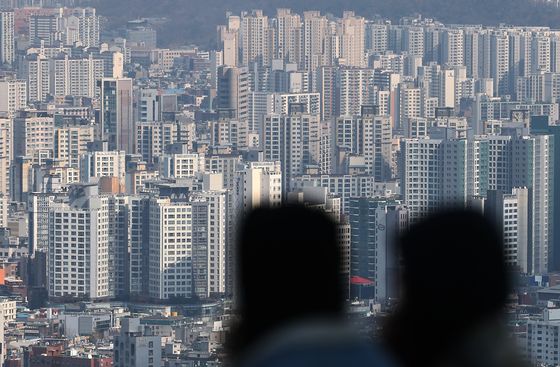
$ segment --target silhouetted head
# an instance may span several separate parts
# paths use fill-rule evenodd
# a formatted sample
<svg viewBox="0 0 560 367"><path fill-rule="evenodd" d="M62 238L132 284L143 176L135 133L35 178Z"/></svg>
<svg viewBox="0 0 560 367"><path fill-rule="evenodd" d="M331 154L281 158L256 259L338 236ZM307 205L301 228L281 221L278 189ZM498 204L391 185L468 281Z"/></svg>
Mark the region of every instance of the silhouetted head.
<svg viewBox="0 0 560 367"><path fill-rule="evenodd" d="M311 318L337 318L343 316L344 304L340 274L340 252L337 240L337 228L335 223L321 211L308 209L300 206L287 206L273 209L262 208L254 210L244 220L238 240L237 264L238 278L237 289L241 322L235 336L236 352L278 328Z"/></svg>
<svg viewBox="0 0 560 367"><path fill-rule="evenodd" d="M432 362L460 343L479 327L498 318L502 313L509 289L508 277L504 257L501 232L479 213L462 210L450 210L438 213L412 226L401 239L400 247L403 270L402 278L403 298L398 310L386 327L385 333L389 343L406 365L421 365Z"/></svg>
<svg viewBox="0 0 560 367"><path fill-rule="evenodd" d="M425 304L434 309L451 307L466 311L474 317L480 317L501 311L506 300L508 283L503 250L502 238L499 231L486 219L481 215L470 211L455 210L438 213L415 225L402 237L401 247L404 270L403 274L404 302Z"/></svg>

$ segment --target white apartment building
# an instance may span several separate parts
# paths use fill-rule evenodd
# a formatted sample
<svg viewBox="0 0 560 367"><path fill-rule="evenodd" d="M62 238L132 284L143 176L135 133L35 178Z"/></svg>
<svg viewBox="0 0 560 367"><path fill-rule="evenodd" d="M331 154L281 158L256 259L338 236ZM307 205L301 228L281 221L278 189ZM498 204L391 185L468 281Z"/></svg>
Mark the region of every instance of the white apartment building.
<svg viewBox="0 0 560 367"><path fill-rule="evenodd" d="M290 105L295 103L300 104L304 104L306 113L316 115L320 115L321 111L321 98L319 93L276 93L273 95L272 108L272 113L279 114L288 114L290 110Z"/></svg>
<svg viewBox="0 0 560 367"><path fill-rule="evenodd" d="M551 40L549 36L543 35L536 35L532 37L531 41L531 72L534 73L541 71L544 72L551 72Z"/></svg>
<svg viewBox="0 0 560 367"><path fill-rule="evenodd" d="M93 98L99 95L99 89L97 85L97 81L104 77L104 60L100 58L95 58L91 55L88 57L70 57L67 55L48 58L42 55L29 55L26 61L26 72L28 88L28 97L30 101L46 101L47 96L51 95L55 97L62 98L68 95L81 96Z"/></svg>
<svg viewBox="0 0 560 367"><path fill-rule="evenodd" d="M442 140L436 139L403 139L401 142L401 152L402 156L401 169L401 178L404 202L409 210L409 217L411 222L418 220L439 208L442 196L441 189L439 182L442 176L442 165L443 159L441 149Z"/></svg>
<svg viewBox="0 0 560 367"><path fill-rule="evenodd" d="M342 212L347 213L349 206L350 197L373 197L375 193L375 181L373 176L367 175L303 175L294 178L291 182L291 191L301 190L306 187L322 187L327 188L329 193L335 195L340 196L342 200Z"/></svg>
<svg viewBox="0 0 560 367"><path fill-rule="evenodd" d="M148 163L154 163L157 157L162 156L165 152L165 148L178 140L179 128L177 124L172 122L152 122L137 122L135 127L136 131L135 141L136 153L141 154L143 159Z"/></svg>
<svg viewBox="0 0 560 367"><path fill-rule="evenodd" d="M224 294L226 290L226 264L227 260L226 253L228 215L227 212L227 193L224 189L217 191L210 191L196 192L191 195L190 200L193 205L193 280L195 287L195 293L199 296L204 298L213 295ZM197 205L201 210L199 215L195 218L194 211ZM202 231L202 236L194 237Z"/></svg>
<svg viewBox="0 0 560 367"><path fill-rule="evenodd" d="M555 162L553 144L555 144L553 135L533 135L534 144L532 181L531 183L533 196L532 201L533 206L532 211L533 228L532 229L532 247L533 251L532 256L533 263L531 268L534 273L541 274L548 272L552 240L552 205L553 185L552 181Z"/></svg>
<svg viewBox="0 0 560 367"><path fill-rule="evenodd" d="M9 195L10 191L10 167L13 156L13 119L10 118L0 117L0 194Z"/></svg>
<svg viewBox="0 0 560 367"><path fill-rule="evenodd" d="M419 88L414 88L402 83L398 87L398 111L396 111L397 116L395 116L396 124L397 127L400 127L406 119L412 118L423 117L422 114L422 90Z"/></svg>
<svg viewBox="0 0 560 367"><path fill-rule="evenodd" d="M42 163L43 159L52 157L54 146L54 120L53 116L43 112L33 111L34 112L24 113L14 119L13 128L13 139L14 157L19 156L23 156L32 158L33 163L38 164Z"/></svg>
<svg viewBox="0 0 560 367"><path fill-rule="evenodd" d="M205 157L205 172L210 173L221 173L223 180L223 187L226 189L233 190L235 186L235 179L237 167L241 164L242 160L242 156L233 154L231 155L213 155Z"/></svg>
<svg viewBox="0 0 560 367"><path fill-rule="evenodd" d="M214 104L214 108L221 109L225 109L234 111L234 116L239 120L246 120L249 116L249 106L250 84L248 68L244 67L239 68L226 66L219 66L217 74L217 97Z"/></svg>
<svg viewBox="0 0 560 367"><path fill-rule="evenodd" d="M371 115L353 116L342 116L336 120L335 138L337 147L349 149L350 153L363 156L366 164L366 174L374 176L377 181L384 181L391 178L392 154L392 136L389 116L376 116Z"/></svg>
<svg viewBox="0 0 560 367"><path fill-rule="evenodd" d="M4 228L8 226L8 218L9 200L9 196L0 193L0 227L4 227Z"/></svg>
<svg viewBox="0 0 560 367"><path fill-rule="evenodd" d="M262 14L262 10L253 10L251 13L243 15L241 19L240 35L241 45L241 59L242 65L247 66L255 62L259 63L261 65L270 65L272 49L269 38L269 24L268 17Z"/></svg>
<svg viewBox="0 0 560 367"><path fill-rule="evenodd" d="M137 118L137 123L148 122L160 121L161 118L160 107L158 99L159 92L157 89L149 88L142 88L135 94L137 101L138 105Z"/></svg>
<svg viewBox="0 0 560 367"><path fill-rule="evenodd" d="M140 194L145 190L145 181L155 180L159 178L159 172L156 170L135 170L127 172L126 177L126 192L132 195Z"/></svg>
<svg viewBox="0 0 560 367"><path fill-rule="evenodd" d="M545 365L558 365L560 362L560 344L559 340L560 328L560 309L544 309L542 319L536 320L529 320L527 325L526 348L526 358L534 365L544 364Z"/></svg>
<svg viewBox="0 0 560 367"><path fill-rule="evenodd" d="M204 156L197 153L193 153L191 154L172 154L163 156L160 162L159 170L161 177L185 178L190 177L194 177L196 174L204 172L205 166L205 160Z"/></svg>
<svg viewBox="0 0 560 367"><path fill-rule="evenodd" d="M139 318L123 318L119 335L115 336L113 355L114 355L114 367L162 367L162 337L151 333L148 328L141 324Z"/></svg>
<svg viewBox="0 0 560 367"><path fill-rule="evenodd" d="M80 182L80 173L78 168L70 167L64 162L53 161L54 164L45 166L38 166L36 165L32 167L33 174L31 176L33 180L33 188L29 190L41 192L62 192L68 188L71 184Z"/></svg>
<svg viewBox="0 0 560 367"><path fill-rule="evenodd" d="M109 253L110 244L109 231L110 212L108 198L95 195L96 185L84 188L91 191L69 203L56 203L51 206L49 212L49 233L47 267L48 288L49 297L56 298L73 297L93 300L107 298L113 296L110 291L110 280L109 257L114 255Z"/></svg>
<svg viewBox="0 0 560 367"><path fill-rule="evenodd" d="M237 66L239 62L239 30L239 16L230 16L228 19L229 26L222 25L218 26L218 42L221 46L222 52L222 62L215 64L219 64L217 66L223 65L230 66ZM232 23L236 23L236 27L231 27ZM232 22L234 18L236 21Z"/></svg>
<svg viewBox="0 0 560 367"><path fill-rule="evenodd" d="M249 125L247 121L241 121L226 119L221 119L219 120L210 122L210 140L212 145L217 146L230 146L234 150L249 148Z"/></svg>
<svg viewBox="0 0 560 367"><path fill-rule="evenodd" d="M277 33L275 34L276 40L276 49L274 53L275 59L284 59L292 63L297 63L300 61L301 53L301 46L298 37L301 34L302 24L300 15L291 13L290 9L277 9Z"/></svg>
<svg viewBox="0 0 560 367"><path fill-rule="evenodd" d="M5 80L0 82L0 112L6 112L11 115L15 114L15 112L24 108L27 106L27 85L25 80Z"/></svg>
<svg viewBox="0 0 560 367"><path fill-rule="evenodd" d="M264 117L265 116L272 113L274 108L274 94L266 92L250 92L248 98L248 127L249 131L254 132L260 132L260 128L261 128Z"/></svg>
<svg viewBox="0 0 560 367"><path fill-rule="evenodd" d="M441 71L439 77L440 81L439 86L439 93L438 98L440 107L446 107L455 108L456 96L456 84L455 71L452 69L446 69Z"/></svg>
<svg viewBox="0 0 560 367"><path fill-rule="evenodd" d="M87 147L88 143L93 142L95 138L95 132L93 126L73 126L71 127L66 127L56 128L54 135L54 152L53 157L63 161L70 167L79 169L81 156L87 153Z"/></svg>
<svg viewBox="0 0 560 367"><path fill-rule="evenodd" d="M423 57L424 53L424 32L423 28L419 27L408 26L404 29L403 36L403 50L408 52L408 54Z"/></svg>
<svg viewBox="0 0 560 367"><path fill-rule="evenodd" d="M527 188L513 188L510 193L506 193L499 191L488 191L487 200L484 205L484 210L487 215L492 218L503 231L504 249L505 260L507 265L519 269L522 273L527 273L529 268L528 260L529 250L529 209L529 192Z"/></svg>
<svg viewBox="0 0 560 367"><path fill-rule="evenodd" d="M48 252L49 240L49 213L58 195L50 193L33 193L29 195L28 203L29 223L29 244L30 252L34 253L35 251Z"/></svg>
<svg viewBox="0 0 560 367"><path fill-rule="evenodd" d="M238 210L249 211L254 208L263 206L268 207L276 207L281 205L282 199L282 172L280 161L269 162L264 161L260 162L250 162L238 171L236 175L236 183L234 192L236 197L237 207Z"/></svg>
<svg viewBox="0 0 560 367"><path fill-rule="evenodd" d="M312 72L320 66L327 65L326 58L325 45L328 41L331 31L328 19L317 11L305 11L303 14L303 55L300 69L310 72Z"/></svg>
<svg viewBox="0 0 560 367"><path fill-rule="evenodd" d="M372 105L374 101L374 96L372 88L373 84L374 73L374 69L344 68L339 69L340 90L339 99L339 115L355 115L360 114L362 105Z"/></svg>
<svg viewBox="0 0 560 367"><path fill-rule="evenodd" d="M499 96L508 94L509 90L509 41L507 35L498 33L496 34L492 34L490 40L490 76L494 82L494 91L495 95Z"/></svg>
<svg viewBox="0 0 560 367"><path fill-rule="evenodd" d="M192 242L193 236L192 219L192 204L187 202L173 202L168 198L152 198L149 205L149 260L148 293L151 299L165 300L176 297L183 297L190 298L193 294L192 271Z"/></svg>
<svg viewBox="0 0 560 367"><path fill-rule="evenodd" d="M100 17L96 13L96 9L89 7L87 8L78 8L73 10L73 15L71 16L78 18L78 29L79 41L86 47L98 47L100 40Z"/></svg>
<svg viewBox="0 0 560 367"><path fill-rule="evenodd" d="M366 48L374 53L384 53L388 48L388 28L386 24L366 23Z"/></svg>
<svg viewBox="0 0 560 367"><path fill-rule="evenodd" d="M80 169L80 178L81 182L87 183L93 178L110 177L114 177L118 178L121 185L125 185L126 174L125 159L125 151L95 151L82 155Z"/></svg>
<svg viewBox="0 0 560 367"><path fill-rule="evenodd" d="M50 73L48 60L46 56L35 54L27 57L26 66L27 77L28 95L29 101L45 101L50 92Z"/></svg>
<svg viewBox="0 0 560 367"><path fill-rule="evenodd" d="M284 194L288 191L290 179L298 175L304 174L307 166L320 164L320 122L319 115L293 113L289 115L278 115L274 114L265 117L264 124L262 131L262 145L264 152L264 158L268 161L281 161Z"/></svg>
<svg viewBox="0 0 560 367"><path fill-rule="evenodd" d="M16 319L16 301L6 297L2 297L4 298L0 298L0 313L2 316L4 320L4 322L8 322L13 321Z"/></svg>
<svg viewBox="0 0 560 367"><path fill-rule="evenodd" d="M428 119L424 118L411 118L404 121L403 126L404 138L423 138L428 136L428 127L429 123Z"/></svg>
<svg viewBox="0 0 560 367"><path fill-rule="evenodd" d="M14 10L1 10L0 13L0 64L10 64L14 63L15 59L15 49L14 26Z"/></svg>
<svg viewBox="0 0 560 367"><path fill-rule="evenodd" d="M148 290L148 277L149 273L146 269L145 265L147 262L146 253L149 246L148 236L149 222L148 206L149 200L148 196L136 195L131 195L129 198L130 207L129 205L130 231L130 250L128 272L129 277L128 282L129 287L128 291L131 296L145 295Z"/></svg>
<svg viewBox="0 0 560 367"><path fill-rule="evenodd" d="M464 65L464 37L463 30L459 29L446 29L442 34L442 43L443 55L442 64L446 64L449 66L460 66Z"/></svg>
<svg viewBox="0 0 560 367"><path fill-rule="evenodd" d="M91 55L87 58L71 58L66 55L65 56L56 58L50 60L50 71L54 73L50 80L52 81L50 93L54 96L58 96L63 97L69 95L91 97L95 97L98 93L97 81L104 77L104 60L95 58Z"/></svg>
<svg viewBox="0 0 560 367"><path fill-rule="evenodd" d="M366 67L365 56L365 19L362 17L355 16L353 12L349 11L345 11L341 20L341 56L346 66L362 67Z"/></svg>

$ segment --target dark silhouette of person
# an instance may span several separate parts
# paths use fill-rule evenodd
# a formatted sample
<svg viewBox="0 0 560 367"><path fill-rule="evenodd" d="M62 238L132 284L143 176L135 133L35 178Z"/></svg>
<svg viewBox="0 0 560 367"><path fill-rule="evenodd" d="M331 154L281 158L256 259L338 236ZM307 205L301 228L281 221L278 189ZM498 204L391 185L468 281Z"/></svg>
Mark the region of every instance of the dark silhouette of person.
<svg viewBox="0 0 560 367"><path fill-rule="evenodd" d="M480 214L472 211L450 209L432 215L425 220L411 226L401 239L400 250L403 269L402 276L402 298L395 313L384 326L384 343L403 367L428 366L514 366L520 364L513 345L508 339L502 317L510 287L508 272L505 261L501 231Z"/></svg>
<svg viewBox="0 0 560 367"><path fill-rule="evenodd" d="M233 364L237 366L288 366L292 367L309 366L388 366L381 352L359 337L344 323L345 313L345 299L340 269L341 253L337 239L337 227L333 220L321 211L300 206L285 206L278 208L262 208L254 210L245 218L240 230L237 248L237 298L240 321L228 341Z"/></svg>

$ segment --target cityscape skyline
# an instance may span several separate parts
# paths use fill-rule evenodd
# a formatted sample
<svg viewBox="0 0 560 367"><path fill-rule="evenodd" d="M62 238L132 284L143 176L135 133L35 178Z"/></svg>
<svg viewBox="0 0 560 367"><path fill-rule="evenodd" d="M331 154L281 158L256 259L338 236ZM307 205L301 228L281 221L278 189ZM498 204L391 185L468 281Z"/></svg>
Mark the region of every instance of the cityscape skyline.
<svg viewBox="0 0 560 367"><path fill-rule="evenodd" d="M21 367L29 365L145 366L149 367L222 366L226 357L225 344L237 313L239 291L237 242L242 219L254 209L298 205L325 212L337 225L337 238L343 256L339 271L347 305L365 334L377 336L376 324L402 300L397 240L407 229L443 209L469 209L490 219L501 231L506 265L517 281L507 306L510 336L515 338L521 355L533 364L560 364L558 334L560 321L560 30L544 26L445 24L432 17L406 16L395 22L379 16L367 18L349 9L334 15L311 9L300 12L283 7L272 13L255 8L221 14L221 22L212 25L216 43L162 48L161 19L130 17L118 25L84 1L0 0L0 185L0 365ZM556 4L539 4L544 9L553 9Z"/></svg>

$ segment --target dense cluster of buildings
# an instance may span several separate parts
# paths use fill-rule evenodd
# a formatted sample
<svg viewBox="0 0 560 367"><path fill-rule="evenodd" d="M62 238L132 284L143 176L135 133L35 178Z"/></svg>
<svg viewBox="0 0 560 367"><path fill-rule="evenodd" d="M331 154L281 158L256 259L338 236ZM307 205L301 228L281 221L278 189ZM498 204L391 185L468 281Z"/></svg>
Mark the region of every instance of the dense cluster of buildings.
<svg viewBox="0 0 560 367"><path fill-rule="evenodd" d="M19 307L16 315L16 301L0 300L0 306L4 313L2 325L2 358L4 366L38 366L107 367L116 366L129 367L140 366L151 367L219 366L228 323L227 316L223 316L229 306L219 303L207 304L203 306L181 309L181 316L169 306L153 305L125 305L117 302L109 303L78 303L71 305L30 310Z"/></svg>
<svg viewBox="0 0 560 367"><path fill-rule="evenodd" d="M554 287L553 274L560 269L560 170L554 169L559 158L560 32L546 27L448 25L422 17L402 18L398 24L379 18L367 19L347 11L339 17L310 10L299 14L284 8L269 16L258 10L226 15L225 24L217 27L217 47L207 51L194 46L172 49L158 47L156 19L137 19L111 30L93 8L77 8L78 0L63 8L3 0L0 19L0 292L18 312L4 314L1 357L10 366L147 366L216 366L227 325L227 301L233 297L236 228L243 214L255 207L297 203L328 212L339 224L339 239L344 253L341 273L348 285L348 298L380 304L383 309L399 296L394 239L410 225L442 207L459 206L481 211L503 228L505 257L511 269L536 282L526 286L529 295ZM526 318L519 318L516 331L529 359L535 362L558 363L557 330L560 323L553 296L545 303L520 297L533 308ZM181 304L213 310L193 318ZM551 334L555 347L542 343L536 333L542 329Z"/></svg>

